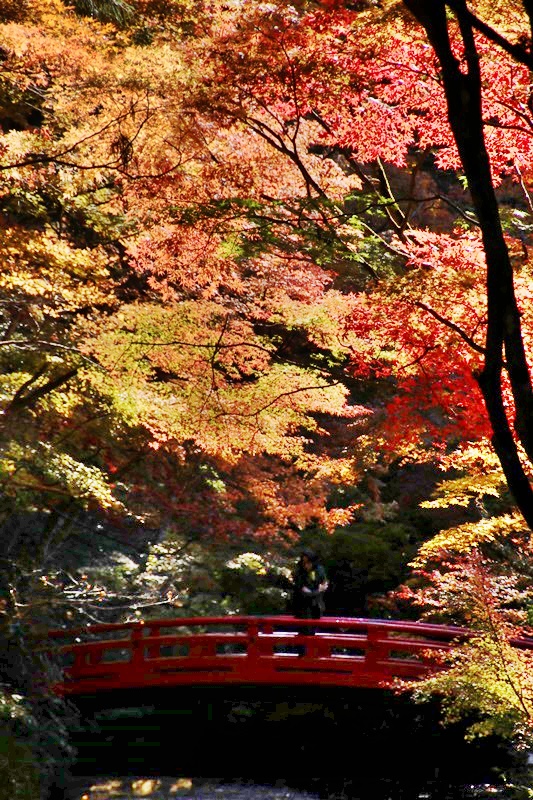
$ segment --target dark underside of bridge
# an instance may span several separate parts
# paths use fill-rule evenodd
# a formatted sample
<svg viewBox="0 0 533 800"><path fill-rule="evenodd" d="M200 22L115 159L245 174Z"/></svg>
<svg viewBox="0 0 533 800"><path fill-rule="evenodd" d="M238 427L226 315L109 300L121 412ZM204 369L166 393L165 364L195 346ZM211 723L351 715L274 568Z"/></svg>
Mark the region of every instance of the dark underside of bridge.
<svg viewBox="0 0 533 800"><path fill-rule="evenodd" d="M393 786L409 787L414 792L440 787L478 783L497 783L510 758L503 744L489 739L470 745L463 740L464 727L442 728L437 706L413 704L408 697L400 697L389 691L370 689L340 689L309 687L222 686L143 691L116 691L75 699L83 721L71 736L79 754L74 771L81 775L162 775L249 780L266 783L281 779L291 786L326 793L357 785L359 795L386 796Z"/></svg>

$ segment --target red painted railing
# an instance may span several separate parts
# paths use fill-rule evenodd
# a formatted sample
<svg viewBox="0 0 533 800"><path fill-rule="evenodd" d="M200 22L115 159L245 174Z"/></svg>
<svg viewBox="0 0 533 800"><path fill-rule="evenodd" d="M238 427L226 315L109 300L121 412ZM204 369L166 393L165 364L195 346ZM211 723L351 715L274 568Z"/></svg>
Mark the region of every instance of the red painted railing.
<svg viewBox="0 0 533 800"><path fill-rule="evenodd" d="M450 648L451 643L468 635L467 629L425 623L329 617L311 621L282 616L268 617L227 616L214 618L161 619L119 624L101 624L75 630L56 630L49 633L63 660L63 680L55 686L58 693L75 695L123 689L209 684L319 685L361 687L385 687L396 678L415 678L423 676L429 668L429 657L432 651Z"/></svg>

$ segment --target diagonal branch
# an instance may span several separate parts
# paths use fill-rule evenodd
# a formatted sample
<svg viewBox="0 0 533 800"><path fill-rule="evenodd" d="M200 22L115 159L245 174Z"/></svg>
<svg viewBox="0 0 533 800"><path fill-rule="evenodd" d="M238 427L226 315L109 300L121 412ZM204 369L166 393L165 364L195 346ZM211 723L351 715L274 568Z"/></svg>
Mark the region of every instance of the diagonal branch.
<svg viewBox="0 0 533 800"><path fill-rule="evenodd" d="M340 380L329 383L306 386L280 393L267 403L253 411L247 412L231 412L225 411L219 412L216 416L217 418L227 416L246 418L257 417L263 412L277 403L283 398L293 396L299 393L324 389L328 389L341 384Z"/></svg>
<svg viewBox="0 0 533 800"><path fill-rule="evenodd" d="M41 368L37 374L19 388L10 402L3 412L4 419L23 408L27 408L36 404L40 399L66 383L78 373L78 367L76 367L51 379L41 386L25 394L24 391L28 387L44 374L45 368Z"/></svg>
<svg viewBox="0 0 533 800"><path fill-rule="evenodd" d="M488 40L497 45L515 60L533 70L533 56L525 47L520 44L515 44L511 42L466 8L464 0L448 0L447 5L454 11L462 16L465 21L474 29L483 34ZM530 17L533 12L533 5L530 0L524 0L524 5Z"/></svg>
<svg viewBox="0 0 533 800"><path fill-rule="evenodd" d="M458 325L445 317L422 301L416 301L415 306L426 311L445 326L455 332L474 350L484 356L486 352L486 348L480 345Z"/></svg>

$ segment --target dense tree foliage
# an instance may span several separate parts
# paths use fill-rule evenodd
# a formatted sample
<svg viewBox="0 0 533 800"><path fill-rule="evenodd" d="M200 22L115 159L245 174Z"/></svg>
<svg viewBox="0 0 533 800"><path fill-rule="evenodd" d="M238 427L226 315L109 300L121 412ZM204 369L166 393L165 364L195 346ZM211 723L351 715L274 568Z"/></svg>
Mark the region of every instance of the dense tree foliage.
<svg viewBox="0 0 533 800"><path fill-rule="evenodd" d="M293 548L303 541L319 547L332 575L331 607L344 613L413 614L471 624L482 633L431 688L453 699L466 676L481 676L464 707L483 707L483 698L496 697L487 712L498 728L525 733L531 721L527 668L513 664L513 703L492 674L509 638L529 625L532 504L531 270L533 117L530 86L532 13L530 2L319 1L201 0L22 0L0 8L0 252L1 548L2 630L5 641L38 636L47 626L145 613L285 610ZM18 704L8 701L5 716L17 718ZM500 725L504 704L514 709Z"/></svg>

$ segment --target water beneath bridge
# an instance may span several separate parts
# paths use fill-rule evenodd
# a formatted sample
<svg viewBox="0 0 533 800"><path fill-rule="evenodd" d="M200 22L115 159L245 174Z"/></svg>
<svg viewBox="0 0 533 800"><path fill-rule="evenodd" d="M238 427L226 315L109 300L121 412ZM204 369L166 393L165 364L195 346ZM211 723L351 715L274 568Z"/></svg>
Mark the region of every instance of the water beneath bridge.
<svg viewBox="0 0 533 800"><path fill-rule="evenodd" d="M99 776L95 778L87 777L70 783L66 793L62 793L63 800L137 800L140 796L153 800L353 800L364 797L353 785L347 784L331 791L329 787L316 787L315 793L289 787L280 779L277 785L262 785L237 781L232 783L210 779L193 779L174 776L161 776L156 778L134 777ZM428 790L414 794L403 785L398 784L389 786L387 797L391 800L454 800L506 800L521 797L520 790L510 790L492 785L471 785L456 787L452 790L448 787L443 791L436 785Z"/></svg>
<svg viewBox="0 0 533 800"><path fill-rule="evenodd" d="M63 800L128 800L142 796L157 800L219 800L313 800L317 798L348 800L480 800L511 797L506 788L510 772L519 766L519 759L497 740L465 743L462 728L444 729L439 722L438 708L416 705L390 691L297 687L183 688L140 696L134 693L114 694L114 704L98 695L77 700L85 721L73 735L79 758L68 791L58 795Z"/></svg>
<svg viewBox="0 0 533 800"><path fill-rule="evenodd" d="M278 785L262 786L250 783L229 783L222 781L183 778L174 776L161 776L157 778L136 777L124 778L109 777L105 778L86 778L81 781L72 782L68 795L68 800L134 800L140 797L147 797L153 800L319 800L319 795L290 788L282 784Z"/></svg>

